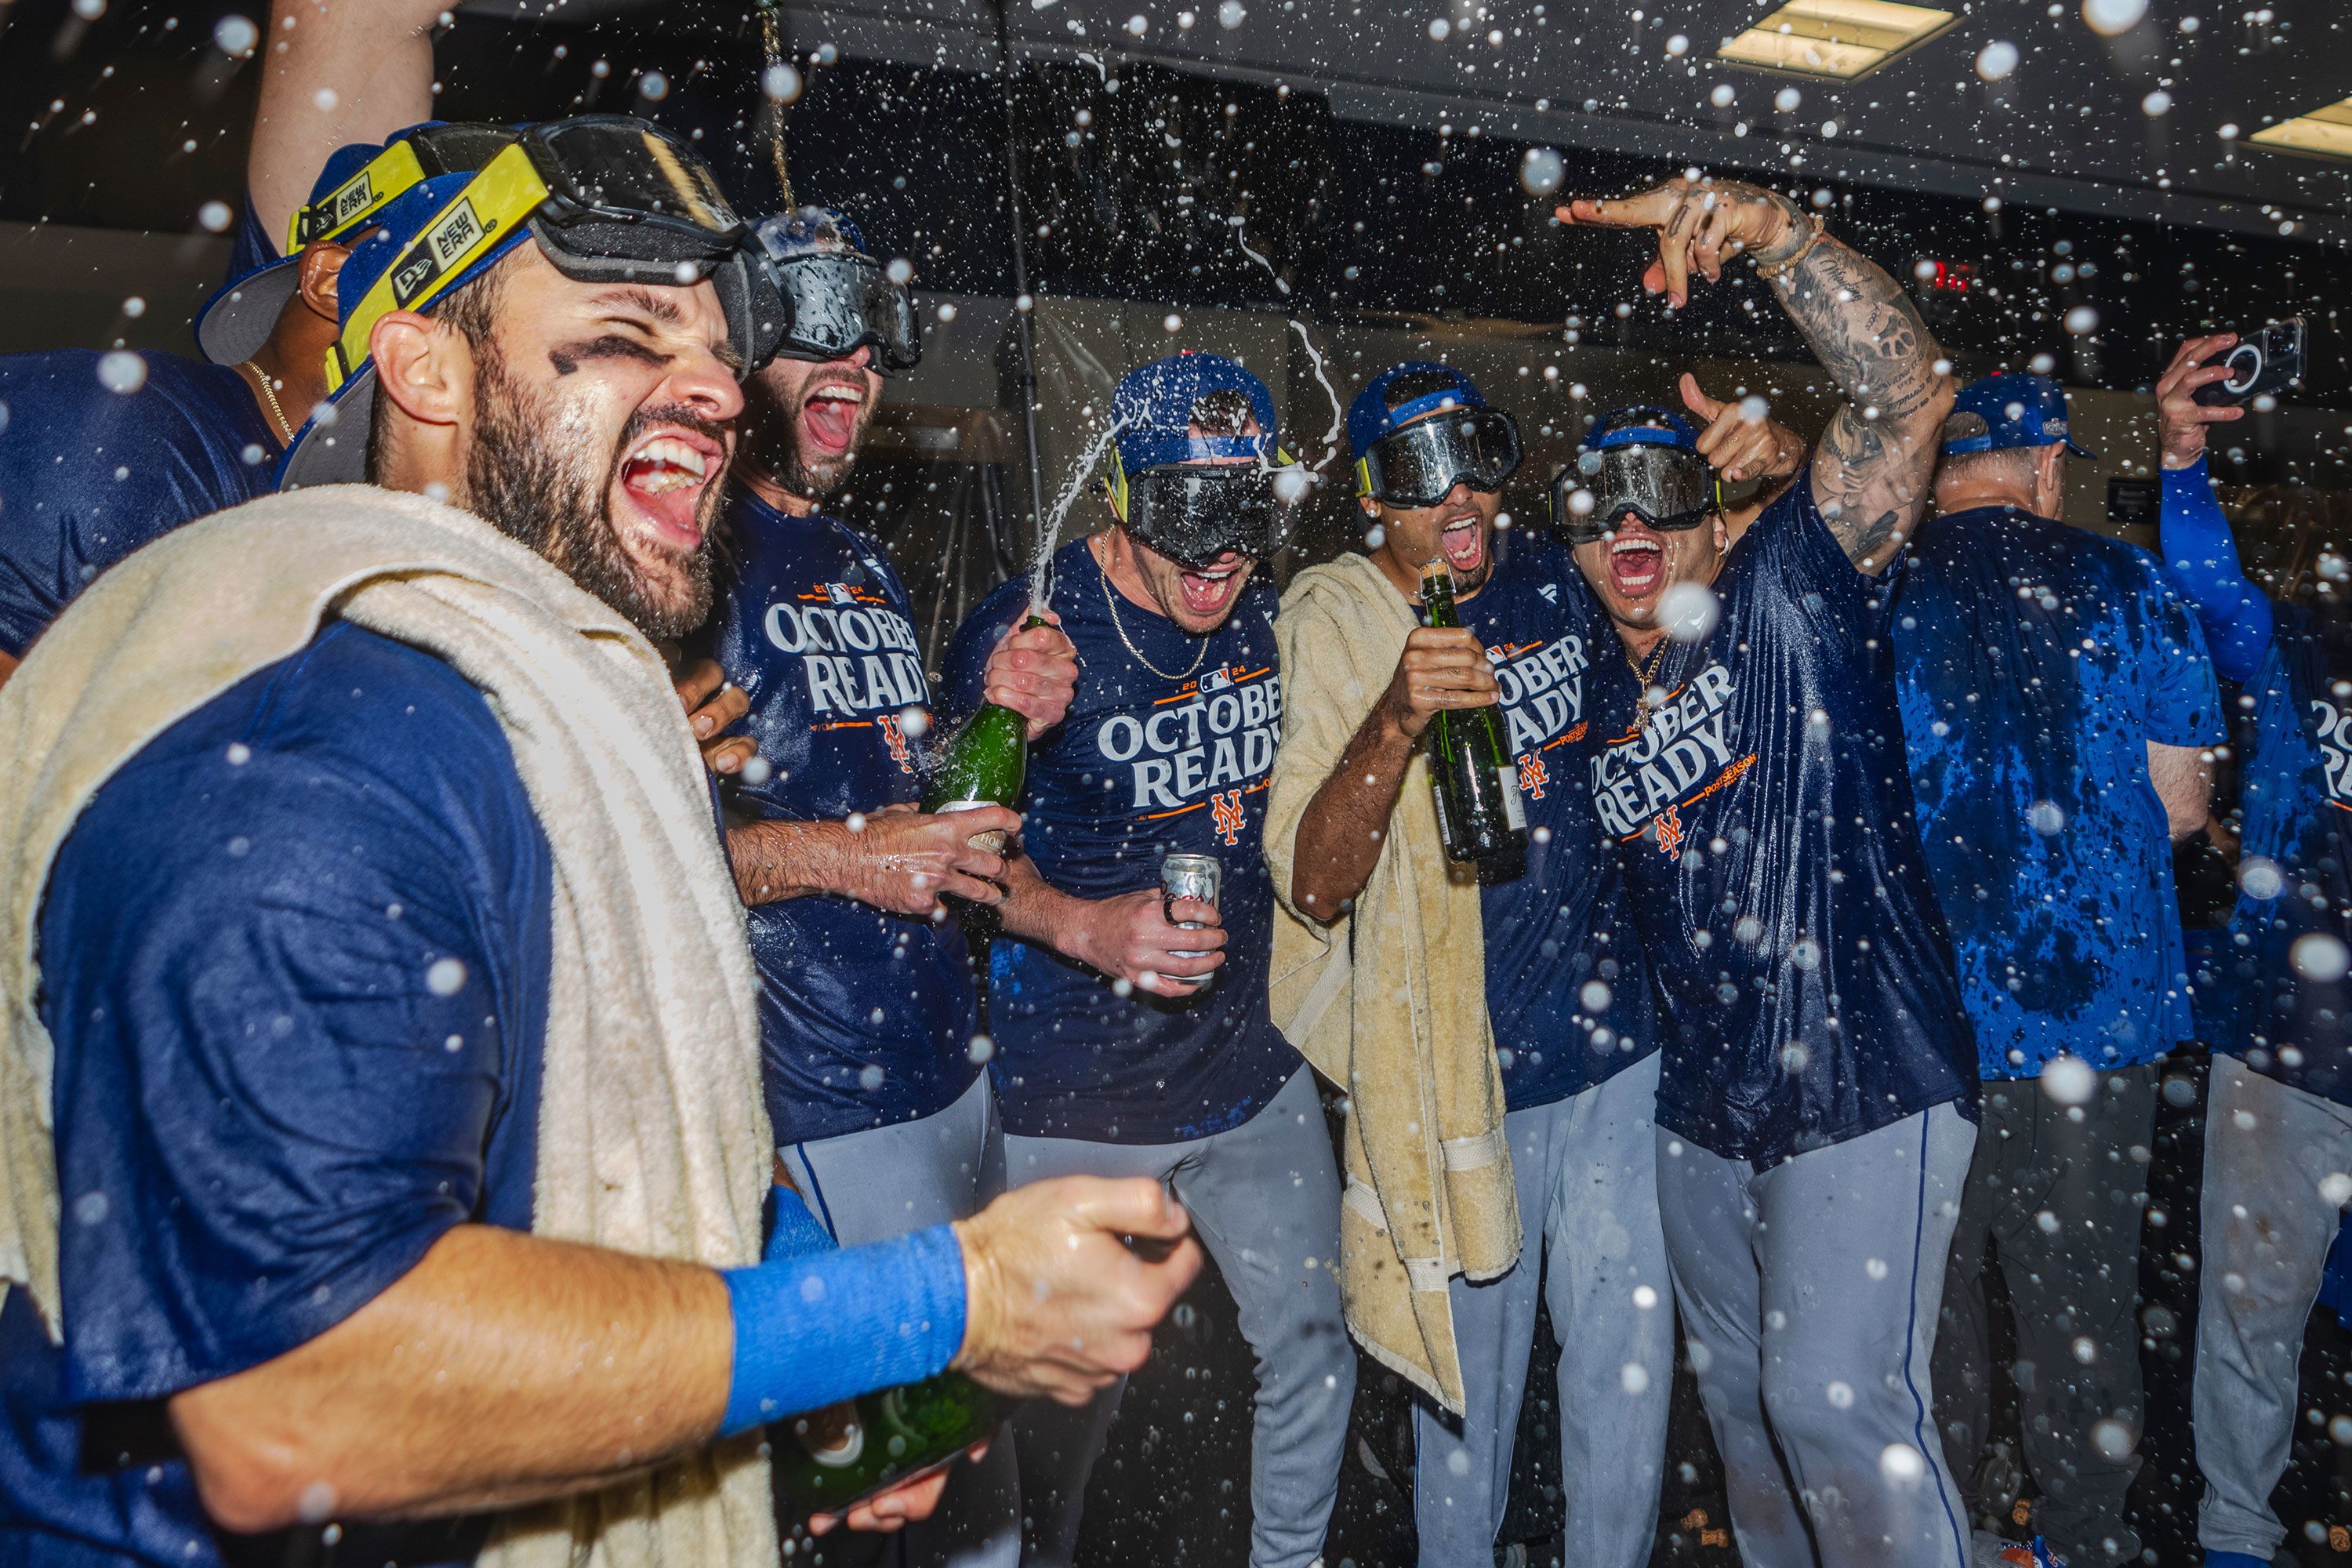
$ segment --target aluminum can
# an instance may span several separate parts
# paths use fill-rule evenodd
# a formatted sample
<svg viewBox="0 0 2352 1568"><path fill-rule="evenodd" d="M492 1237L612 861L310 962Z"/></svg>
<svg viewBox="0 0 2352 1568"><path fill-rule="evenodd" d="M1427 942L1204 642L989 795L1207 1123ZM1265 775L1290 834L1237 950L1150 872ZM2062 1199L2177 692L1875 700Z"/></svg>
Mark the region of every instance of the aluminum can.
<svg viewBox="0 0 2352 1568"><path fill-rule="evenodd" d="M1201 922L1175 921L1171 905L1178 899L1190 899L1217 907L1222 880L1222 863L1213 856L1189 854L1169 854L1163 860L1161 870L1163 917L1179 929L1201 929ZM1181 978L1195 989L1203 986L1214 978L1213 974ZM1201 956L1200 951L1170 950L1174 956Z"/></svg>

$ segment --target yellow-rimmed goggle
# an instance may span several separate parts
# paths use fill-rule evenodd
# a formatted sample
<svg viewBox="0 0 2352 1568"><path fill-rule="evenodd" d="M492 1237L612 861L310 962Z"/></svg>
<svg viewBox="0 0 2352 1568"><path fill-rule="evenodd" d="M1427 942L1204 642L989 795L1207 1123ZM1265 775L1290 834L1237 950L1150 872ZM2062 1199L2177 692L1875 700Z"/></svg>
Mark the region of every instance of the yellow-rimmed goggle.
<svg viewBox="0 0 2352 1568"><path fill-rule="evenodd" d="M1276 446L1274 468L1256 460L1235 463L1180 462L1156 466L1129 476L1114 448L1106 489L1116 513L1133 538L1182 566L1204 570L1230 553L1262 559L1281 546L1291 509L1276 479L1295 460ZM1252 438L1239 442L1255 460L1260 442Z"/></svg>
<svg viewBox="0 0 2352 1568"><path fill-rule="evenodd" d="M520 132L475 174L425 178L394 201L432 206L412 231L389 203L380 215L380 242L401 247L388 264L356 248L344 277L369 280L344 316L325 367L331 393L364 364L373 325L394 310L422 310L526 231L538 237L551 265L580 281L671 286L707 279L716 283L737 356L747 370L762 362L782 332L783 308L742 247L744 227L692 149L651 123L624 116L593 116L542 124Z"/></svg>

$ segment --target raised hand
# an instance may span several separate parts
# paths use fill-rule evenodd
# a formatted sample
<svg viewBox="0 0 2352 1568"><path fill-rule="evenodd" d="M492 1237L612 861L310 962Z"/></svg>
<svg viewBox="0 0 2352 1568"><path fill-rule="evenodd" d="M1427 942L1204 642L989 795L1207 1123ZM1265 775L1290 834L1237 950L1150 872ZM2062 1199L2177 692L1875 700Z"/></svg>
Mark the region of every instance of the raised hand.
<svg viewBox="0 0 2352 1568"><path fill-rule="evenodd" d="M2189 467L2205 454L2208 425L2242 419L2246 412L2242 405L2207 405L2195 403L2194 393L2200 387L2226 379L2231 373L2223 359L2239 340L2236 333L2223 332L2190 340L2183 343L2157 384L2160 457L2163 467L2170 470Z"/></svg>
<svg viewBox="0 0 2352 1568"><path fill-rule="evenodd" d="M1738 182L1678 177L1638 195L1620 199L1575 198L1555 208L1555 216L1564 224L1656 230L1660 252L1643 272L1643 287L1650 293L1664 292L1671 305L1687 304L1689 277L1695 269L1711 282L1718 280L1723 264L1745 251L1769 262L1784 258L1803 243L1806 226L1801 212L1791 199L1759 186Z"/></svg>
<svg viewBox="0 0 2352 1568"><path fill-rule="evenodd" d="M1680 378L1679 392L1685 406L1706 425L1698 438L1698 452L1727 481L1783 479L1796 473L1803 464L1807 445L1797 434L1760 413L1752 417L1744 401L1722 402L1706 395L1693 374L1686 372Z"/></svg>

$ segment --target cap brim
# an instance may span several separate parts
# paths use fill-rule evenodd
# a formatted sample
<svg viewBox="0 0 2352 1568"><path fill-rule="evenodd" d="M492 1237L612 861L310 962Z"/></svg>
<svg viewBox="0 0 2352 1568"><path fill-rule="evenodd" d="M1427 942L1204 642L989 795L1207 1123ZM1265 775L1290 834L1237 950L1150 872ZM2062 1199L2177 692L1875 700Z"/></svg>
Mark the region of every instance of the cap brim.
<svg viewBox="0 0 2352 1568"><path fill-rule="evenodd" d="M364 481L376 374L371 361L346 381L297 432L278 469L278 488L283 490L315 485Z"/></svg>
<svg viewBox="0 0 2352 1568"><path fill-rule="evenodd" d="M285 305L296 293L299 280L299 257L276 261L230 282L205 302L195 321L195 334L200 352L214 364L236 365L253 357L263 349Z"/></svg>
<svg viewBox="0 0 2352 1568"><path fill-rule="evenodd" d="M2097 461L2097 454L2070 438L2065 438L2063 442L2073 456L2088 460Z"/></svg>

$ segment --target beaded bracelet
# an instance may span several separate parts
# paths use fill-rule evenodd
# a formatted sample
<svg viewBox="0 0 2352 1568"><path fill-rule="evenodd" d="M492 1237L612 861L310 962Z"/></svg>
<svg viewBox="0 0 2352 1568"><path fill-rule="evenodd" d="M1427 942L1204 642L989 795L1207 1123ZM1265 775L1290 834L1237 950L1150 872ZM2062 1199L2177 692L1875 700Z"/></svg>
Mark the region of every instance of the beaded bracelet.
<svg viewBox="0 0 2352 1568"><path fill-rule="evenodd" d="M1794 251L1780 260L1769 263L1759 260L1754 261L1755 273L1761 279L1776 281L1780 279L1818 244L1825 236L1825 221L1820 215L1809 215L1811 232Z"/></svg>

